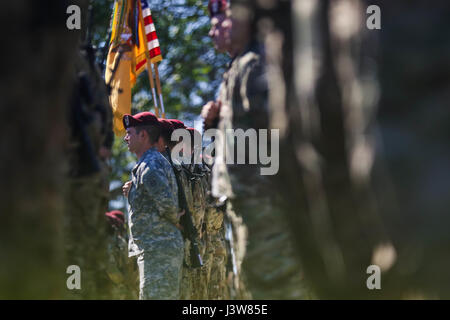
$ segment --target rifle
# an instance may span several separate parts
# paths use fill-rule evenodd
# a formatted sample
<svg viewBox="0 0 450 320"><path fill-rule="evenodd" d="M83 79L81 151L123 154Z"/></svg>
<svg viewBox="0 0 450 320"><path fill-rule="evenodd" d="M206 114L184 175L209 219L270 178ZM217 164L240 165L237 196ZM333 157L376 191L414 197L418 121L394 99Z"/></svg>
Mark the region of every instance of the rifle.
<svg viewBox="0 0 450 320"><path fill-rule="evenodd" d="M173 169L175 176L178 188L178 196L180 208L185 211L185 214L180 217L180 223L183 227L183 237L190 240L190 250L191 266L194 268L202 267L203 263L198 246L198 234L196 229L192 221L192 215L189 209L181 180L180 173L174 165L171 156L170 150L166 147L166 151L168 154L168 159Z"/></svg>

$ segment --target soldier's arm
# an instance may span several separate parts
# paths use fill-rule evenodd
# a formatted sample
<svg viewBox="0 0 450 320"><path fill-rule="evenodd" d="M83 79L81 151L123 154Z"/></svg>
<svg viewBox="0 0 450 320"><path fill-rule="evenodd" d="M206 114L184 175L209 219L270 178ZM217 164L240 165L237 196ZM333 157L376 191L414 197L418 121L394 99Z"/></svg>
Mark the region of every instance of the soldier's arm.
<svg viewBox="0 0 450 320"><path fill-rule="evenodd" d="M177 190L174 191L168 178L168 176L163 167L152 167L151 169L147 167L143 173L142 178L143 184L149 195L151 201L153 201L161 216L175 225L179 222L178 213Z"/></svg>
<svg viewBox="0 0 450 320"><path fill-rule="evenodd" d="M204 121L205 129L214 128L218 127L217 126L218 119L220 110L220 102L214 101L210 101L202 107L201 115L204 119Z"/></svg>

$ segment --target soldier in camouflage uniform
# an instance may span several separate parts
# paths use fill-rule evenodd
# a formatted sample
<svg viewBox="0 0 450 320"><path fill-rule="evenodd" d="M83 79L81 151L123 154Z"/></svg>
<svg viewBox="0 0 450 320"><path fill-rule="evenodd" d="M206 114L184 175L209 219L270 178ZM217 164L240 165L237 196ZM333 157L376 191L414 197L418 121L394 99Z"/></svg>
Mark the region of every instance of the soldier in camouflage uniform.
<svg viewBox="0 0 450 320"><path fill-rule="evenodd" d="M173 169L179 177L187 204L192 215L193 224L196 229L199 236L198 243L200 254L203 258L205 247L202 242L201 236L201 232L203 221L204 211L202 211L201 195L201 191L197 188L193 188L192 174L188 165L181 163L176 159L172 159ZM181 299L206 299L207 276L205 276L206 269L205 260L203 267L194 268L191 264L190 249L191 244L189 239L185 238L185 254L182 274L181 295ZM179 143L176 141L171 141L172 132L177 129L186 129L185 125L181 121L174 119L167 120L165 119L160 119L161 133L158 150L169 160L169 152Z"/></svg>
<svg viewBox="0 0 450 320"><path fill-rule="evenodd" d="M180 299L180 291L181 272L184 252L184 241L178 225L180 216L178 212L177 183L169 162L157 151L157 142L160 135L160 129L158 120L151 112L143 112L134 116L124 115L123 122L127 133L124 139L128 146L129 150L137 155L139 160L132 172L132 183L128 195L129 207L129 257L137 256L140 282L139 299Z"/></svg>
<svg viewBox="0 0 450 320"><path fill-rule="evenodd" d="M194 212L198 211L194 203L194 198L193 191L191 187L190 176L187 171L185 166L176 159L170 159L170 155L169 152L179 143L176 141L172 141L171 136L174 129L185 129L185 125L181 121L174 119L159 119L161 133L158 142L157 149L169 162L172 161L172 167L174 171L180 178L184 195L190 211L193 215L194 224L197 228L197 231L200 231L199 223L195 223L195 216ZM202 299L202 296L197 288L200 284L200 286L204 285L205 281L201 284L197 281L196 276L197 272L190 264L190 243L189 239L185 238L185 247L184 260L182 272L182 277L180 291L180 299ZM126 182L123 188L125 196L127 196L131 183L132 182Z"/></svg>
<svg viewBox="0 0 450 320"><path fill-rule="evenodd" d="M234 209L248 227L248 242L242 266L250 290L254 299L298 299L304 297L304 289L299 264L294 255L288 229L281 214L274 201L274 193L271 189L268 177L260 174L261 166L245 164L227 165L220 139L216 143L217 152L213 168L212 185L213 195L218 198L224 196L231 198ZM217 101L211 101L203 107L202 113L207 128L217 127L225 138L226 129L268 129L267 87L261 51L257 43L251 40L253 36L248 18L250 14L247 8L236 5L232 10L239 9L239 14L232 17L230 9L225 0L210 0L209 7L212 27L210 33L217 50L229 52L233 59L224 75ZM227 147L233 147L233 138L226 137ZM246 148L246 163L248 163L248 148Z"/></svg>
<svg viewBox="0 0 450 320"><path fill-rule="evenodd" d="M227 280L227 264L232 258L231 253L225 242L224 212L215 206L215 201L210 194L210 170L206 167L207 171L202 181L207 203L205 215L205 233L204 235L206 244L205 261L207 261L208 271L208 299L217 300L230 299Z"/></svg>
<svg viewBox="0 0 450 320"><path fill-rule="evenodd" d="M193 222L199 234L199 239L198 243L200 252L203 259L203 266L193 270L193 280L195 291L192 299L208 299L208 291L211 260L207 259L207 246L206 242L207 240L205 230L206 198L206 190L204 187L204 180L206 172L200 162L201 145L196 145L196 143L201 142L201 134L193 128L188 127L187 129L190 134L191 142L190 146L191 154L191 160L190 164L183 163L182 166L186 175L189 179L190 187L192 191L194 208L192 212Z"/></svg>
<svg viewBox="0 0 450 320"><path fill-rule="evenodd" d="M226 285L226 270L227 254L224 237L223 218L223 212L214 207L209 201L210 177L210 171L207 166L194 162L194 157L198 156L199 146L194 145L194 135L197 135L197 141L201 141L200 133L192 128L187 128L190 134L191 142L192 160L191 164L180 164L174 159L174 169L179 173L187 201L192 215L193 223L199 235L199 248L203 261L203 266L199 268L192 268L190 257L190 241L186 238L185 249L185 261L183 271L183 277L181 289L183 299L223 299L228 297ZM168 152L176 145L178 141L171 141L171 136L174 129L182 129L186 128L182 122L174 119L169 120L161 119L161 137L158 149L168 158Z"/></svg>
<svg viewBox="0 0 450 320"><path fill-rule="evenodd" d="M206 295L207 299L217 300L235 298L242 298L246 297L235 293L239 288L239 278L236 273L234 278L233 268L236 264L235 248L238 246L234 243L229 243L237 237L231 237L227 242L226 235L226 230L232 233L238 228L238 223L231 223L225 228L226 221L225 216L228 216L227 212L232 214L232 210L228 210L220 207L215 199L211 195L210 191L211 187L211 169L200 159L201 145L194 145L202 140L200 133L196 130L192 128L187 128L191 134L191 149L193 152L193 165L189 167L194 198L194 204L197 204L196 212L200 212L199 216L201 216L203 220L201 233L204 246L204 262L205 266L198 278L198 282L206 284L204 288L200 288ZM197 195L197 202L195 198Z"/></svg>
<svg viewBox="0 0 450 320"><path fill-rule="evenodd" d="M190 240L185 237L184 244L185 244L184 259L182 274L181 295L181 299L196 299L196 290L195 275L196 271L190 263ZM177 172L181 182L183 191L186 198L186 202L191 213L194 214L194 203L192 191L190 187L190 183L189 178L181 163L176 159L172 159L173 163L173 170ZM169 157L168 153L174 148L177 142L171 141L170 137L173 131L177 129L185 129L185 125L181 121L174 119L167 120L169 124L166 137L168 138L167 143L168 148L165 151L165 156ZM194 223L194 216L192 216L193 221Z"/></svg>

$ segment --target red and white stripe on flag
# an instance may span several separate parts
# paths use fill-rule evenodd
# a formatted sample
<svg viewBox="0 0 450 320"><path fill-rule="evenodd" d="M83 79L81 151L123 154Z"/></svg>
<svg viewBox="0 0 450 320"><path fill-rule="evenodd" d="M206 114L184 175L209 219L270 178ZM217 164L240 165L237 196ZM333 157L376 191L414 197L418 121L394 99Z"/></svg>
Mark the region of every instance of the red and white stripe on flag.
<svg viewBox="0 0 450 320"><path fill-rule="evenodd" d="M155 28L152 17L150 8L148 5L146 0L141 0L142 13L143 17L145 31L145 35L147 40L147 44L149 52L151 62L154 63L161 61L162 57L160 47Z"/></svg>

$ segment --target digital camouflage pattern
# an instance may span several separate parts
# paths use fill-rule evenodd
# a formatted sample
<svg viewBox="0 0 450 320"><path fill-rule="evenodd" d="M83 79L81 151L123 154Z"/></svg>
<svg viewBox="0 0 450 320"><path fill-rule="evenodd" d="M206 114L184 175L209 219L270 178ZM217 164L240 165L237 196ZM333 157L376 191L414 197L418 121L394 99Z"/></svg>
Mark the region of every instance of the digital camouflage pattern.
<svg viewBox="0 0 450 320"><path fill-rule="evenodd" d="M196 182L196 186L201 190L204 207L204 216L202 228L202 239L205 247L203 259L205 270L204 272L207 280L207 299L216 300L228 299L228 293L226 281L226 271L227 253L224 241L223 216L222 212L213 207L210 195L210 170L206 165L197 166L194 172L200 175Z"/></svg>
<svg viewBox="0 0 450 320"><path fill-rule="evenodd" d="M213 300L224 299L230 299L230 297L241 297L245 296L233 294L230 292L237 292L239 285L235 286L234 283L239 283L239 276L233 277L231 268L227 268L232 258L230 248L234 247L237 253L237 244L228 247L225 242L224 214L223 210L216 208L214 199L210 195L211 183L211 178L210 169L205 165L194 165L192 166L181 164L174 158L174 169L180 176L180 178L188 205L191 211L193 222L199 236L198 243L203 262L203 267L199 268L192 268L190 260L190 241L185 238L185 246L181 288L181 299L187 299L200 300L209 299ZM168 159L166 151L161 153ZM227 278L228 271L232 274ZM242 284L240 288L245 288Z"/></svg>
<svg viewBox="0 0 450 320"><path fill-rule="evenodd" d="M205 259L208 267L208 299L218 300L229 299L249 299L250 295L246 289L241 272L241 266L243 258L245 254L245 247L247 236L247 229L242 222L242 218L237 217L229 201L219 204L216 198L211 195L211 170L206 164L203 168L205 173L202 183L206 191L207 201L207 207L205 217L205 232L204 236L206 245Z"/></svg>
<svg viewBox="0 0 450 320"><path fill-rule="evenodd" d="M191 294L189 298L199 300L208 298L208 261L206 261L206 247L203 229L204 220L205 216L206 204L205 191L201 180L202 176L202 172L194 169L200 169L199 165L191 166L182 164L184 174L182 175L186 177L188 183L185 187L189 188L192 195L193 207L191 211L194 225L199 235L198 244L200 253L202 257L203 265L202 267L189 269L190 277L190 285ZM186 250L188 256L190 251ZM199 173L195 173L196 170Z"/></svg>
<svg viewBox="0 0 450 320"><path fill-rule="evenodd" d="M206 246L204 261L207 268L208 282L208 294L207 298L213 300L218 300L229 299L229 294L228 285L226 281L227 271L226 267L227 265L228 254L225 242L224 235L223 219L222 218L218 229L214 229L214 216L217 217L218 215L223 216L223 214L214 208L210 208L207 210L206 233L204 234Z"/></svg>
<svg viewBox="0 0 450 320"><path fill-rule="evenodd" d="M182 276L180 292L180 299L193 299L194 291L194 277L195 271L190 265L190 241L186 238L184 241L184 256L182 272ZM182 165L175 159L173 159L173 169L180 178L183 190L189 210L192 215L194 211L194 207L193 196L192 191L190 187L189 178L184 171ZM194 217L193 218L194 225L195 227Z"/></svg>
<svg viewBox="0 0 450 320"><path fill-rule="evenodd" d="M183 261L183 240L180 234L180 238L176 238L172 241L168 242L159 242L155 243L138 256L137 261L139 272L140 283L139 288L139 299L144 300L175 300L180 299L181 268Z"/></svg>
<svg viewBox="0 0 450 320"><path fill-rule="evenodd" d="M269 177L260 175L260 165L226 165L223 150L223 143L227 143L229 148L233 148L233 139L230 135L225 141L221 140L216 141L217 157L214 164L212 185L213 195L218 198L222 196L232 197L232 205L238 216L242 217L244 223L248 229L248 239L241 239L245 236L240 235L239 243L247 242L245 254L242 264L243 272L248 285L248 289L254 299L300 299L305 298L299 264L294 254L288 230L281 213L277 208L270 185ZM224 136L227 129L268 129L267 92L267 86L263 62L256 45L252 45L242 54L234 58L223 78L218 99L222 104L219 117L218 127Z"/></svg>
<svg viewBox="0 0 450 320"><path fill-rule="evenodd" d="M208 253L211 258L210 284L209 299L247 299L251 298L243 280L243 276L241 270L242 260L245 255L247 234L247 229L240 218L234 212L230 202L228 200L222 207L218 207L214 198L210 197L211 201L208 209L206 222L207 226L207 243Z"/></svg>
<svg viewBox="0 0 450 320"><path fill-rule="evenodd" d="M191 190L193 198L193 215L194 223L195 227L199 230L200 238L202 233L203 226L206 209L206 190L203 182L205 173L203 170L203 165L197 164L191 167L186 165L182 165L187 177L189 178Z"/></svg>
<svg viewBox="0 0 450 320"><path fill-rule="evenodd" d="M184 245L181 233L175 226L178 222L178 199L177 195L178 189L174 173L169 162L153 147L144 153L132 171L132 183L128 196L130 206L129 211L129 257L138 256L138 262L140 281L140 299L178 299L180 284Z"/></svg>

